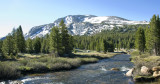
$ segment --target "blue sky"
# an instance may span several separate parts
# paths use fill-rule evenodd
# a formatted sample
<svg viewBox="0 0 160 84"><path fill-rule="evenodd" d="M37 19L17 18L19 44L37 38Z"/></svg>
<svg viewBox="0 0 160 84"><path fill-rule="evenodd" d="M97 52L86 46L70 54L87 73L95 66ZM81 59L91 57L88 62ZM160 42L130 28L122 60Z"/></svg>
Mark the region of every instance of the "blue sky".
<svg viewBox="0 0 160 84"><path fill-rule="evenodd" d="M136 20L138 21L145 20L149 21L153 14L160 14L160 0L1 0L0 3L0 37L1 37L8 34L10 32L11 32L13 27L18 27L18 25L22 25L22 26L24 33L28 32L31 27L40 25L54 22L57 18L63 17L69 15L79 15L77 14L83 15L87 15L89 14L99 16L117 16L125 18L131 20Z"/></svg>

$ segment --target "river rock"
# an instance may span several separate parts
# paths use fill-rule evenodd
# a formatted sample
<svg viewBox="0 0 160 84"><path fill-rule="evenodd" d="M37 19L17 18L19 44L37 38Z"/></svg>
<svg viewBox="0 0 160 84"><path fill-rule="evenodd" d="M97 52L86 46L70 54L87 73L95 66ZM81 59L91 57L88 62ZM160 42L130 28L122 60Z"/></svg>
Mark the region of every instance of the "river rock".
<svg viewBox="0 0 160 84"><path fill-rule="evenodd" d="M119 71L119 69L117 68L111 68L112 71Z"/></svg>
<svg viewBox="0 0 160 84"><path fill-rule="evenodd" d="M144 66L141 67L141 72L143 75L147 75L151 74L150 71L150 69L148 67Z"/></svg>
<svg viewBox="0 0 160 84"><path fill-rule="evenodd" d="M154 71L153 73L153 77L157 77L160 76L160 71Z"/></svg>
<svg viewBox="0 0 160 84"><path fill-rule="evenodd" d="M152 70L153 71L160 71L160 66L155 66L157 67L153 67Z"/></svg>
<svg viewBox="0 0 160 84"><path fill-rule="evenodd" d="M133 74L134 68L130 69L126 74L126 76L133 76Z"/></svg>
<svg viewBox="0 0 160 84"><path fill-rule="evenodd" d="M11 84L23 84L23 82L21 81L16 80L18 81L12 81Z"/></svg>

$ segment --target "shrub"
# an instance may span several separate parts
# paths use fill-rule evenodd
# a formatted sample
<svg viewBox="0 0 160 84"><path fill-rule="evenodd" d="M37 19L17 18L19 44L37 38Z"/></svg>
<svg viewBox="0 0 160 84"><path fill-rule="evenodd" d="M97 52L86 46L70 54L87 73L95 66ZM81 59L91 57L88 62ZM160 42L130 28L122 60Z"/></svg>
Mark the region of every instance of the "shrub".
<svg viewBox="0 0 160 84"><path fill-rule="evenodd" d="M1 80L10 79L15 79L21 76L20 73L16 68L16 67L11 66L11 64L5 63L0 62L0 78Z"/></svg>
<svg viewBox="0 0 160 84"><path fill-rule="evenodd" d="M48 66L50 70L56 70L69 69L71 68L71 65L66 63L67 64L60 63L56 63L54 64L49 64Z"/></svg>
<svg viewBox="0 0 160 84"><path fill-rule="evenodd" d="M68 62L72 67L72 68L77 67L79 67L81 63L81 60L79 59L69 59Z"/></svg>
<svg viewBox="0 0 160 84"><path fill-rule="evenodd" d="M24 60L20 60L19 63L25 66L26 66L29 61L31 60L29 59L22 59Z"/></svg>
<svg viewBox="0 0 160 84"><path fill-rule="evenodd" d="M131 52L131 55L134 56L139 56L139 54L140 56L139 51L135 51Z"/></svg>
<svg viewBox="0 0 160 84"><path fill-rule="evenodd" d="M150 54L146 53L139 56L141 58L145 58L149 56L149 55Z"/></svg>
<svg viewBox="0 0 160 84"><path fill-rule="evenodd" d="M40 58L36 61L43 62L49 62L47 61L53 58L50 57L42 57L44 58Z"/></svg>
<svg viewBox="0 0 160 84"><path fill-rule="evenodd" d="M48 69L45 63L35 61L31 61L27 63L27 67L30 67L34 70L32 71L42 72Z"/></svg>
<svg viewBox="0 0 160 84"><path fill-rule="evenodd" d="M21 71L31 71L33 69L31 67L25 66L20 66L18 69Z"/></svg>
<svg viewBox="0 0 160 84"><path fill-rule="evenodd" d="M52 70L56 70L69 69L74 68L80 66L81 62L79 59L66 58L62 58L58 57L60 58L53 58L49 60L48 60L47 64L49 69Z"/></svg>

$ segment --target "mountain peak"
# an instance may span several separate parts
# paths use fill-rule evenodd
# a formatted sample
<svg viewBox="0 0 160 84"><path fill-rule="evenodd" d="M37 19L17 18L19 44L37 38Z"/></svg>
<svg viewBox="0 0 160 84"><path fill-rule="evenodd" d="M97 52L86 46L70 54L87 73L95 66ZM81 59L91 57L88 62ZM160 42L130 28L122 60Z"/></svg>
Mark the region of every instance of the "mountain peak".
<svg viewBox="0 0 160 84"><path fill-rule="evenodd" d="M52 23L44 25L33 27L31 29L25 36L25 38L32 38L32 39L36 37L37 36L41 37L46 35L46 34L50 32L51 28L54 26L58 26L61 20L63 19L68 29L69 33L69 34L73 35L77 35L92 34L99 32L101 32L101 30L108 29L113 29L113 27L122 27L124 25L129 25L144 24L148 24L148 22L144 21L131 21L120 17L114 16L103 16L87 15L69 15L58 19L53 22L55 23Z"/></svg>

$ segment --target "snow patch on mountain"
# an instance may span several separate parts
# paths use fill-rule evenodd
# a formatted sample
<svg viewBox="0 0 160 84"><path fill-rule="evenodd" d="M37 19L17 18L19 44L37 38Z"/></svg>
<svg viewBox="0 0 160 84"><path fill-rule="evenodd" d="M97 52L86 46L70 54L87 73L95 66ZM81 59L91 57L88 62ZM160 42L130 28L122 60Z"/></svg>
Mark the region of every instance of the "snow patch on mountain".
<svg viewBox="0 0 160 84"><path fill-rule="evenodd" d="M68 29L69 34L74 35L83 35L87 34L88 35L97 33L103 31L101 30L109 29L113 29L115 27L122 27L124 25L129 25L146 24L150 24L146 21L131 21L120 17L114 16L102 16L86 15L68 15L68 16L61 18L60 18L56 20L52 23L44 25L43 25L32 27L30 31L26 34L25 35L26 40L27 38L31 38L32 39L36 37L36 36L41 37L45 36L48 32L49 33L54 26L58 26L61 20L63 19Z"/></svg>
<svg viewBox="0 0 160 84"><path fill-rule="evenodd" d="M91 17L86 17L88 18L85 18L83 22L98 23L101 23L103 21L108 20L108 17L95 17L89 18Z"/></svg>

